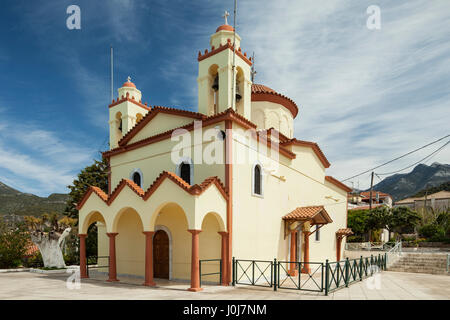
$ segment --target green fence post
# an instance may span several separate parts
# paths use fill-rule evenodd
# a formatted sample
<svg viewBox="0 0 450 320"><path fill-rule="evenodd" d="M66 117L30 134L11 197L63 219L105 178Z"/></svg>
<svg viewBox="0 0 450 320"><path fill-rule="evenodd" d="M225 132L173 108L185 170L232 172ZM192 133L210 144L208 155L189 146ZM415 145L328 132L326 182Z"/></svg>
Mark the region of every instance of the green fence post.
<svg viewBox="0 0 450 320"><path fill-rule="evenodd" d="M255 285L255 274L254 276L255 270L255 261L252 261L252 284Z"/></svg>
<svg viewBox="0 0 450 320"><path fill-rule="evenodd" d="M349 260L347 256L345 263L345 286L348 287L349 281Z"/></svg>
<svg viewBox="0 0 450 320"><path fill-rule="evenodd" d="M325 296L328 296L329 286L329 261L330 260L326 259L325 270Z"/></svg>
<svg viewBox="0 0 450 320"><path fill-rule="evenodd" d="M274 277L273 281L274 291L277 291L277 283L278 269L277 260L278 259L274 258Z"/></svg>
<svg viewBox="0 0 450 320"><path fill-rule="evenodd" d="M385 253L384 264L384 269L386 272L387 268L387 253Z"/></svg>
<svg viewBox="0 0 450 320"><path fill-rule="evenodd" d="M373 254L371 254L370 263L370 276L374 275L373 274L373 264L374 260L373 258Z"/></svg>
<svg viewBox="0 0 450 320"><path fill-rule="evenodd" d="M381 258L380 254L378 254L378 258L377 263L378 268L381 269Z"/></svg>
<svg viewBox="0 0 450 320"><path fill-rule="evenodd" d="M236 265L235 257L233 257L232 260L232 286L235 286L236 280L236 268L235 263Z"/></svg>
<svg viewBox="0 0 450 320"><path fill-rule="evenodd" d="M360 259L360 270L359 268L360 281L362 281L363 275L362 277L363 269L363 257L361 254Z"/></svg>

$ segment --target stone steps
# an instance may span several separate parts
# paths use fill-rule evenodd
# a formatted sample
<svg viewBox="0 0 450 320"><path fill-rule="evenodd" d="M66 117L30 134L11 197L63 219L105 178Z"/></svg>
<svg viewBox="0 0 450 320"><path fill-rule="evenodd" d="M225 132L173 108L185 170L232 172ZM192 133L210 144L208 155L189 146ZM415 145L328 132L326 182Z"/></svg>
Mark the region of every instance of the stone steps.
<svg viewBox="0 0 450 320"><path fill-rule="evenodd" d="M447 274L446 268L447 266L447 254L421 253L403 253L388 269L389 271L406 272L418 273L439 274Z"/></svg>

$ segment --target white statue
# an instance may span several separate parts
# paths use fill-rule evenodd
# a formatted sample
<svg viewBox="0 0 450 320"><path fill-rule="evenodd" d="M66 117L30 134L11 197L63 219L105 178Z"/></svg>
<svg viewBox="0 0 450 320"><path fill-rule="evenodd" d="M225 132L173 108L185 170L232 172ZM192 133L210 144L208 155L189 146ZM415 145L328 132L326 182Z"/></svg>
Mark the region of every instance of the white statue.
<svg viewBox="0 0 450 320"><path fill-rule="evenodd" d="M32 242L37 245L42 256L44 267L53 268L66 268L62 251L65 242L65 238L69 235L72 229L68 226L73 223L70 218L66 218L63 220L58 221L55 214L54 216L44 215L42 219L31 217L27 217L26 221L27 221L29 228Z"/></svg>

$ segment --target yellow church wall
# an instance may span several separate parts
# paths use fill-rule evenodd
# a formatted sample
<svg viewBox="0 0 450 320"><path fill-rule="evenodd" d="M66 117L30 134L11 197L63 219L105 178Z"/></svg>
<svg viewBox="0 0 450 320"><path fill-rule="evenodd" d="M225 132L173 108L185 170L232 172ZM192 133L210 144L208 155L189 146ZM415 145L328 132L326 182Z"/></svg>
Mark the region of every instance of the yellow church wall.
<svg viewBox="0 0 450 320"><path fill-rule="evenodd" d="M296 154L296 158L291 161L291 167L299 172L304 175L306 175L320 182L323 182L325 177L325 168L316 154L311 147L296 146L294 145L291 150L293 152Z"/></svg>
<svg viewBox="0 0 450 320"><path fill-rule="evenodd" d="M118 275L126 275L145 276L145 237L143 233L143 226L139 215L132 209L126 209L121 214L118 221L116 241L116 250L117 272Z"/></svg>
<svg viewBox="0 0 450 320"><path fill-rule="evenodd" d="M109 239L106 233L106 227L105 223L97 222L97 243L98 251L97 255L105 257L109 256ZM99 258L98 261L98 265L101 266L107 266L108 264L108 259L106 258ZM108 272L108 268L99 268L98 271L101 272Z"/></svg>
<svg viewBox="0 0 450 320"><path fill-rule="evenodd" d="M171 114L159 113L127 143L130 144L158 134L176 128L192 123L195 119L189 117L185 117Z"/></svg>
<svg viewBox="0 0 450 320"><path fill-rule="evenodd" d="M252 101L251 104L251 121L258 125L258 129L265 129L274 128L289 138L293 138L293 127L294 127L292 114L284 106L272 102L264 101Z"/></svg>
<svg viewBox="0 0 450 320"><path fill-rule="evenodd" d="M204 218L201 225L201 229L202 231L199 235L199 256L201 260L208 259L221 259L221 236L218 232L223 230L220 226L219 222L217 218L213 213L208 213ZM202 263L202 273L214 273L219 271L220 265L218 261L214 261L210 262L206 262ZM208 276L202 277L202 281L216 282L220 281L219 279L219 275L212 275Z"/></svg>
<svg viewBox="0 0 450 320"><path fill-rule="evenodd" d="M180 144L181 140L173 141L169 138L146 146L113 156L110 158L112 190L123 178L130 179L130 175L135 169L139 169L143 172L142 187L146 191L149 187L163 171L167 171L176 173L177 163L172 162L171 152L174 147ZM224 184L224 152L221 153L217 163L210 164L206 163L202 163L194 164L194 180L192 184L203 182L206 178L217 175ZM195 140L194 131L189 131L190 143L183 148L183 152L176 152L176 154L185 155L193 160L192 162L198 161L194 157L194 147L198 148L199 144ZM206 154L212 150L213 142L208 141L201 142L202 154ZM212 129L211 133L216 133L224 127L223 123L205 127L202 132Z"/></svg>
<svg viewBox="0 0 450 320"><path fill-rule="evenodd" d="M243 259L249 258L269 260L275 258L289 261L289 237L284 238L284 229L282 217L297 207L316 205L323 205L333 220L332 223L321 228L321 242L314 242L314 234L310 238L310 261L322 261L326 258L335 259L335 231L346 226L346 192L325 184L323 167L313 153L306 150L301 150L298 162L291 166L287 165L295 161L288 161L280 156L280 164L277 171L263 173L263 196L252 195L252 179L253 163L233 165L233 256ZM242 143L235 140L232 149L243 148ZM330 196L339 202L326 198ZM263 169L266 161L262 158ZM279 179L283 175L286 181ZM256 151L247 151L251 153L256 153ZM232 156L236 157L236 153Z"/></svg>

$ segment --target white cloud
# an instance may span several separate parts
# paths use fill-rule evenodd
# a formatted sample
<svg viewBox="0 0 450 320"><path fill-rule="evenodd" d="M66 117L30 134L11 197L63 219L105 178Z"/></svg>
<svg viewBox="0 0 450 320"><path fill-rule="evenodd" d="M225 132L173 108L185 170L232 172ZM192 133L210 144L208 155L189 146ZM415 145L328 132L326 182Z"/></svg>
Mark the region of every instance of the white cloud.
<svg viewBox="0 0 450 320"><path fill-rule="evenodd" d="M75 177L78 170L90 163L97 154L94 149L80 146L66 137L61 138L55 133L29 123L18 123L14 121L9 122L4 113L0 112L1 117L0 124L0 180L24 192L34 193L43 196L56 192L67 192L66 186L70 184Z"/></svg>
<svg viewBox="0 0 450 320"><path fill-rule="evenodd" d="M332 163L329 172L342 179L381 163L442 136L448 133L448 107L450 80L450 70L448 22L449 2L412 1L404 2L381 1L381 30L368 30L365 25L367 3L352 4L342 1L313 2L305 1L286 1L280 0L258 5L258 1L240 2L240 27L238 31L241 35L243 49L256 51L257 82L266 84L294 99L300 107L300 113L295 123L296 127L295 134L298 138L317 141ZM434 149L432 148L383 169L401 168L419 159ZM450 153L444 149L434 160L448 162ZM361 187L367 187L368 179L361 177Z"/></svg>

